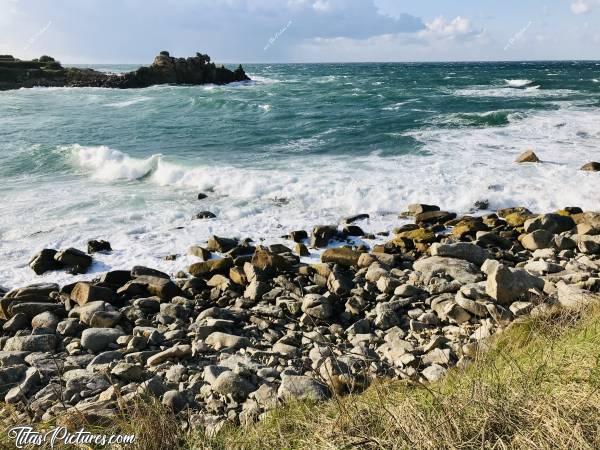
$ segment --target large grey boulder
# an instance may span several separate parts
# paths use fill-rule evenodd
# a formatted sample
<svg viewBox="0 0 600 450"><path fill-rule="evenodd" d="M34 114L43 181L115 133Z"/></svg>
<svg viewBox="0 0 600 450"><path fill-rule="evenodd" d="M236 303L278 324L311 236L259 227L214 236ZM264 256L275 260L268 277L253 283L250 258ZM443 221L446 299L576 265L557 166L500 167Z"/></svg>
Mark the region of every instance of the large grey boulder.
<svg viewBox="0 0 600 450"><path fill-rule="evenodd" d="M570 230L575 227L575 223L570 216L565 216L553 213L555 214L544 214L528 220L524 223L525 232L530 233L536 230L543 229L555 234L561 233Z"/></svg>
<svg viewBox="0 0 600 450"><path fill-rule="evenodd" d="M317 294L308 294L304 297L301 308L304 313L311 317L322 320L325 320L331 317L333 313L333 305L330 298Z"/></svg>
<svg viewBox="0 0 600 450"><path fill-rule="evenodd" d="M462 284L474 283L483 280L484 276L474 264L465 260L453 258L437 256L430 257L421 259L415 262L413 266L415 271L420 272L423 281L426 285L436 275L448 276Z"/></svg>
<svg viewBox="0 0 600 450"><path fill-rule="evenodd" d="M599 303L600 301L600 294L591 292L572 285L568 285L563 281L559 281L557 284L558 301L563 307L571 309L578 309L586 306L594 302Z"/></svg>
<svg viewBox="0 0 600 450"><path fill-rule="evenodd" d="M205 339L205 343L210 346L216 350L220 350L225 348L234 349L238 349L250 346L250 342L247 338L240 336L225 333L221 332L213 332Z"/></svg>
<svg viewBox="0 0 600 450"><path fill-rule="evenodd" d="M18 351L41 352L54 352L57 344L57 339L55 335L51 334L38 334L40 335L16 336L8 339L3 349L5 351Z"/></svg>
<svg viewBox="0 0 600 450"><path fill-rule="evenodd" d="M502 305L509 305L513 302L520 299L524 295L531 289L535 289L539 291L543 290L544 286L544 280L538 277L531 275L526 270L509 268L501 264L496 264L488 273L486 288L486 293Z"/></svg>
<svg viewBox="0 0 600 450"><path fill-rule="evenodd" d="M477 245L465 242L457 242L459 243L447 244L435 243L431 245L430 252L432 256L451 257L466 260L479 266L487 259L489 258L489 252Z"/></svg>
<svg viewBox="0 0 600 450"><path fill-rule="evenodd" d="M554 234L551 232L544 229L539 229L525 235L521 240L521 245L528 250L533 251L550 247L554 238Z"/></svg>
<svg viewBox="0 0 600 450"><path fill-rule="evenodd" d="M83 331L81 339L81 346L95 353L105 350L112 344L116 343L117 339L125 334L124 332L118 329L104 328L90 328Z"/></svg>
<svg viewBox="0 0 600 450"><path fill-rule="evenodd" d="M246 379L232 371L224 371L216 378L212 384L213 391L223 395L229 395L233 398L242 401L246 399L250 393L254 391L256 387Z"/></svg>
<svg viewBox="0 0 600 450"><path fill-rule="evenodd" d="M310 377L298 375L284 375L282 378L282 382L278 390L278 397L284 400L291 399L304 399L316 401L326 400L329 396L328 388L323 384Z"/></svg>

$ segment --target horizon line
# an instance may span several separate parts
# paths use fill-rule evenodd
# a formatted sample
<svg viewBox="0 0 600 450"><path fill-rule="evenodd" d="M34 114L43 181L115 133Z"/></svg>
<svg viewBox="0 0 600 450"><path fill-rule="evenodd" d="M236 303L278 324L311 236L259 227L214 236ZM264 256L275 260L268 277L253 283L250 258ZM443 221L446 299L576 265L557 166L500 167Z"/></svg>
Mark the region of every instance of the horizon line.
<svg viewBox="0 0 600 450"><path fill-rule="evenodd" d="M273 64L287 65L298 64L311 64L316 65L323 64L412 64L427 63L431 64L454 63L530 63L553 62L600 62L600 59L531 59L483 60L384 60L346 61L253 61L239 62L210 60L216 65L222 64L235 65L240 64L244 65ZM62 64L71 65L82 65L86 64L97 65L138 65L140 66L149 65L152 63L126 62L61 62Z"/></svg>

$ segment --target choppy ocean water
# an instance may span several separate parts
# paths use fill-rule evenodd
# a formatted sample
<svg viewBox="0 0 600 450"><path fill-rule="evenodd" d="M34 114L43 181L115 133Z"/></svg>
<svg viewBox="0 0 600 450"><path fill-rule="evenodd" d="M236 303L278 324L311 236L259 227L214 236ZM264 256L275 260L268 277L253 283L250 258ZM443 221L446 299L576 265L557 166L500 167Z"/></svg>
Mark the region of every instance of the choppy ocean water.
<svg viewBox="0 0 600 450"><path fill-rule="evenodd" d="M0 93L0 285L12 287L37 280L64 280L72 276L56 272L36 278L27 265L30 255L43 248L84 247L89 238L109 239L115 252L98 256L92 272L143 264L169 271L183 269L193 258L184 255L189 245L203 243L211 234L244 237L273 242L290 230L337 222L342 216L367 212L372 219L359 224L370 233L387 230L401 222L396 215L412 202L433 203L457 212L469 212L476 200L488 200L491 209L522 204L540 213L571 205L600 210L600 175L577 170L586 162L600 159L600 62L532 62L524 63L249 65L245 67L253 81L225 86L161 86L137 90L110 90L90 88L38 88ZM514 165L516 155L531 148L544 160L544 164ZM204 210L215 212L217 220L191 220L194 213ZM104 70L118 71L131 69L123 66L102 66ZM163 260L169 254L183 255L176 261ZM197 192L208 193L208 199L197 201Z"/></svg>

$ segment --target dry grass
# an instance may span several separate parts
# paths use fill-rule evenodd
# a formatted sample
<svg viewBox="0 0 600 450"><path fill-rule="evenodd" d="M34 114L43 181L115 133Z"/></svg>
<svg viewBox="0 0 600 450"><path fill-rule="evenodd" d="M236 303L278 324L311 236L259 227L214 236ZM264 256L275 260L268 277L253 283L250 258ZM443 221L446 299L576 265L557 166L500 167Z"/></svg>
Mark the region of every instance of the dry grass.
<svg viewBox="0 0 600 450"><path fill-rule="evenodd" d="M600 307L581 313L570 313L559 310L515 324L495 339L490 351L480 356L476 362L464 371L453 370L442 382L427 385L379 381L361 394L336 398L324 404L294 403L273 411L261 422L249 428L224 427L216 436L206 436L199 432L188 434L181 432L175 417L154 400L141 401L114 417L110 426L101 430L105 433L133 433L137 435L136 445L124 447L130 449L351 449L473 449L477 448L508 449L600 449ZM0 438L0 448L10 448L3 434Z"/></svg>
<svg viewBox="0 0 600 450"><path fill-rule="evenodd" d="M323 405L295 404L275 411L264 421L249 429L226 428L216 437L197 435L189 446L195 448L302 449L468 449L483 448L506 449L596 449L600 448L600 310L588 311L582 319L579 314L556 310L543 317L533 318L517 324L496 338L492 349L465 371L453 371L441 382L426 386L395 382L379 382L360 395L340 398Z"/></svg>

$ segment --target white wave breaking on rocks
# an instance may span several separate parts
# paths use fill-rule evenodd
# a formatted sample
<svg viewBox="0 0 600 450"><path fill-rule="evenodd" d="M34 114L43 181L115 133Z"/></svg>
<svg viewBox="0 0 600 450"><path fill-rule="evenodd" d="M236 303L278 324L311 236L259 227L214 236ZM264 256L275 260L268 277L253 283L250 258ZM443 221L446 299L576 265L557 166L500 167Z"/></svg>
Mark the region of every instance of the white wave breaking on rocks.
<svg viewBox="0 0 600 450"><path fill-rule="evenodd" d="M402 134L417 143L418 150L410 154L390 156L377 152L364 156L294 155L276 165L258 164L251 168L202 160L177 160L157 154L142 159L111 147L73 145L61 150L72 164L72 173L57 180L39 181L19 191L19 201L12 202L10 214L0 218L0 255L6 263L0 277L0 285L11 287L31 282L31 271L26 264L33 251L45 248L84 247L88 239L108 239L115 250L111 255L100 255L88 277L111 268L128 268L137 263L168 271L176 270L193 261L184 253L190 245L201 243L213 234L276 242L279 237L294 229L309 229L318 224L338 222L342 216L366 212L372 217L360 225L367 232L376 233L400 224L397 214L412 202L434 203L449 211L468 212L477 200L488 200L491 209L523 204L534 211L548 212L566 206L577 206L591 210L600 210L600 181L596 174L579 171L581 164L597 159L600 142L600 109L568 107L562 109L526 113L502 126L461 129L428 128ZM518 153L533 148L544 163L519 165L513 162ZM73 278L67 274L50 272L39 280L62 282ZM193 214L207 209L218 215L215 220L192 220ZM50 204L38 193L51 191L55 201ZM203 201L195 200L197 192L206 192L209 197ZM181 254L176 262L163 260L169 254Z"/></svg>

